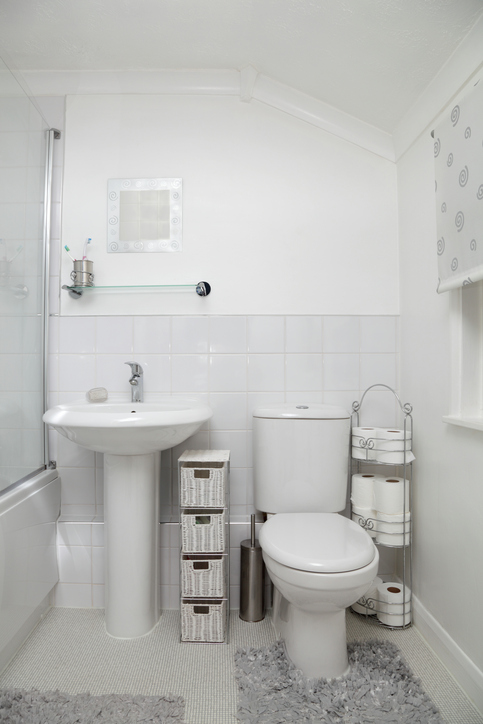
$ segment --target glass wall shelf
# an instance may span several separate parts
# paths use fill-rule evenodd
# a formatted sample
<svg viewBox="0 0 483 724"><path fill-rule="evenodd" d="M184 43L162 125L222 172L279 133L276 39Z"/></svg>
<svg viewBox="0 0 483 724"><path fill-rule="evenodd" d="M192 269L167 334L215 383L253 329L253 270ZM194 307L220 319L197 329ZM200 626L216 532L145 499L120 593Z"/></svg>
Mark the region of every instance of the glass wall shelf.
<svg viewBox="0 0 483 724"><path fill-rule="evenodd" d="M91 294L96 291L112 293L129 291L132 292L148 292L152 291L165 292L186 292L195 291L198 295L203 297L209 295L211 291L211 286L207 281L202 281L195 284L175 284L171 285L167 284L161 285L115 285L83 286L73 286L63 285L62 289L66 289L71 297L77 299L81 297L85 291Z"/></svg>

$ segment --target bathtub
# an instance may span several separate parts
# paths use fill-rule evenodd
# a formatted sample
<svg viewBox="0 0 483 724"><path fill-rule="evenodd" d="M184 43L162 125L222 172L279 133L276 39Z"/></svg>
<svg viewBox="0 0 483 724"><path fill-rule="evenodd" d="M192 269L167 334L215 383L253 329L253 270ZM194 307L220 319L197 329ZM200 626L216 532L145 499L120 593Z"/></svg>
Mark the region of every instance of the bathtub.
<svg viewBox="0 0 483 724"><path fill-rule="evenodd" d="M56 470L47 470L9 490L0 493L0 672L5 667L50 605L50 593L58 581L58 572L56 548L56 523L60 510L60 479Z"/></svg>

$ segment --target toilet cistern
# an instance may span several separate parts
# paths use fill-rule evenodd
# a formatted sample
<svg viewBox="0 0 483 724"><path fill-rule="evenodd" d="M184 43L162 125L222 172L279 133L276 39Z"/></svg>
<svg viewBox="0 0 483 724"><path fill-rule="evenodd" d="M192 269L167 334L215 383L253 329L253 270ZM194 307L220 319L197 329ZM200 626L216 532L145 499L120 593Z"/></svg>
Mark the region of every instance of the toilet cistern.
<svg viewBox="0 0 483 724"><path fill-rule="evenodd" d="M132 374L129 380L131 386L131 402L143 402L143 370L140 364L136 362L126 362L125 364L130 365Z"/></svg>

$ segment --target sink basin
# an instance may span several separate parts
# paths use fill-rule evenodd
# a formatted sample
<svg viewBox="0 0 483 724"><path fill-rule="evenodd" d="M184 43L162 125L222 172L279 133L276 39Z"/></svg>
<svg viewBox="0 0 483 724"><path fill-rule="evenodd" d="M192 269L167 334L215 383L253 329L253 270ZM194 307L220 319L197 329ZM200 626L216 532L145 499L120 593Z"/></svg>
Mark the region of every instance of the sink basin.
<svg viewBox="0 0 483 724"><path fill-rule="evenodd" d="M112 401L102 403L76 402L53 407L44 414L43 420L71 441L89 449L104 453L105 577L105 614L106 632L113 637L130 639L145 635L153 629L159 618L159 505L161 451L178 445L195 433L212 415L211 408L193 398L165 396L154 401L139 403Z"/></svg>
<svg viewBox="0 0 483 724"><path fill-rule="evenodd" d="M212 408L194 399L188 398L166 397L159 401L138 403L124 402L109 402L99 403L79 402L59 405L48 410L42 419L67 438L84 447L98 452L123 455L141 455L172 448L194 434L212 415Z"/></svg>

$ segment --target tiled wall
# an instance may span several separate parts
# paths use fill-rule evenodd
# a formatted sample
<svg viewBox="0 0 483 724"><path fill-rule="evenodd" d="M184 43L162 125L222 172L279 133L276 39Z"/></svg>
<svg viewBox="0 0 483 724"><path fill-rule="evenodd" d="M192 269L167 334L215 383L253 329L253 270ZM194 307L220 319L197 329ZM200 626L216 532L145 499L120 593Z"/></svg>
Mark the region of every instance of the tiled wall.
<svg viewBox="0 0 483 724"><path fill-rule="evenodd" d="M161 537L161 606L176 607L178 600L178 531L175 522L177 514L177 458L184 449L222 448L231 450L231 557L232 605L238 607L239 542L248 536L248 515L254 511L251 450L252 410L261 403L290 401L338 403L348 409L367 387L378 382L398 388L398 318L391 316L199 316L54 317L51 330L50 405L84 397L86 391L95 386L105 386L111 395L130 395L128 359L143 365L146 397L162 393L198 395L213 407L214 417L192 438L162 456ZM102 455L81 448L51 431L52 455L57 461L62 480L62 521L59 525L60 580L55 605L103 606ZM388 391L381 388L368 397L363 422L390 425L398 423L394 397Z"/></svg>

